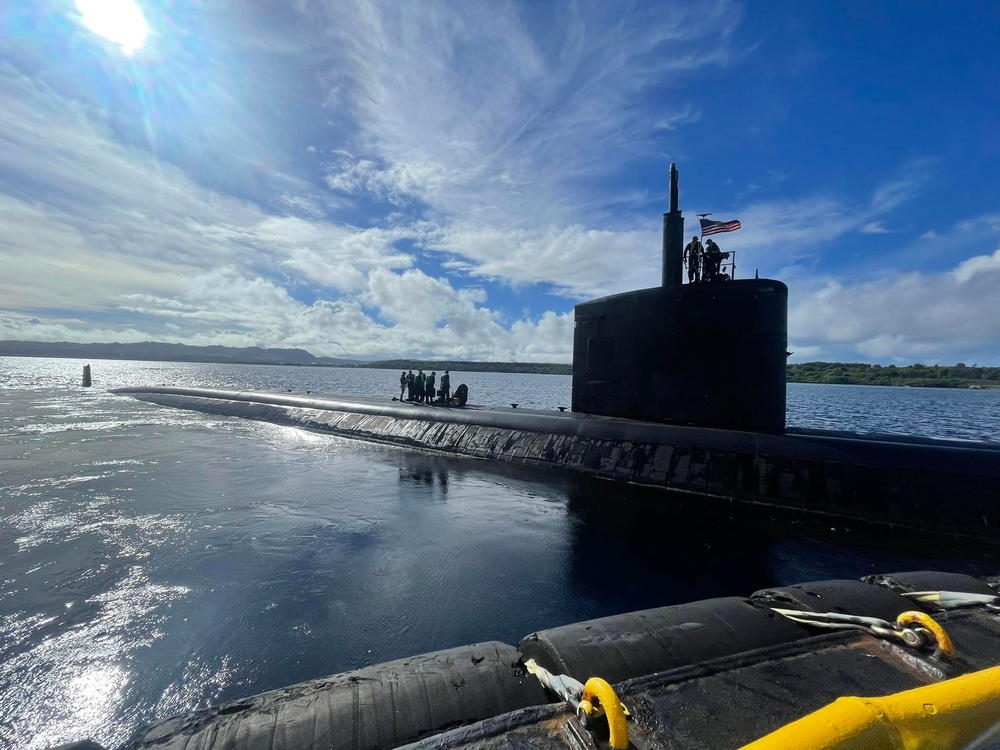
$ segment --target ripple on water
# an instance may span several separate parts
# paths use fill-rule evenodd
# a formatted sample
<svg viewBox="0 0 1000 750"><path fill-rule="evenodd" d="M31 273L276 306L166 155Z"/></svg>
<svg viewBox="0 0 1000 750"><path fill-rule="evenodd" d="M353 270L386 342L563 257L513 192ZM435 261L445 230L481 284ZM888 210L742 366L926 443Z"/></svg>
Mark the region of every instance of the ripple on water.
<svg viewBox="0 0 1000 750"><path fill-rule="evenodd" d="M130 706L128 689L135 676L130 665L136 652L150 646L157 637L156 626L164 621L163 608L187 595L186 587L153 584L141 568L135 565L113 588L87 599L88 616L80 618L67 617L65 626L39 640L36 634L51 625L58 617L19 613L5 618L4 630L20 648L0 661L0 685L5 686L0 699L0 736L9 746L32 750L88 737L110 745L121 740L136 723L136 707Z"/></svg>

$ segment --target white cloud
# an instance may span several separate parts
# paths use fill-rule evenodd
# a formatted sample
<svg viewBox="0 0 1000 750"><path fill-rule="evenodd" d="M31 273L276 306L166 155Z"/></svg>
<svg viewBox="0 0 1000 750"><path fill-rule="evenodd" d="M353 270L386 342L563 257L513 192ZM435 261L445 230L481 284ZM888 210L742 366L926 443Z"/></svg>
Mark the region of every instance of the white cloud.
<svg viewBox="0 0 1000 750"><path fill-rule="evenodd" d="M880 221L874 221L868 223L861 227L859 231L864 234L888 234L892 231L885 227L884 222Z"/></svg>
<svg viewBox="0 0 1000 750"><path fill-rule="evenodd" d="M446 265L450 268L485 278L500 280L516 285L542 282L551 284L568 296L583 298L657 285L660 281L661 249L658 231L613 231L589 229L582 226L552 227L537 230L492 228L484 229L455 224L429 241L429 246L455 256Z"/></svg>
<svg viewBox="0 0 1000 750"><path fill-rule="evenodd" d="M817 288L792 293L789 314L789 335L799 350L823 351L828 358L858 357L883 361L894 358L912 361L929 358L946 363L969 359L993 363L1000 346L1000 317L995 313L1000 295L1000 249L991 255L974 257L962 262L953 270L940 274L898 273L876 280L850 285L831 280Z"/></svg>
<svg viewBox="0 0 1000 750"><path fill-rule="evenodd" d="M511 337L514 343L514 348L509 358L516 361L553 362L566 362L571 360L573 335L575 323L573 313L558 314L549 311L536 321L520 320L511 327Z"/></svg>
<svg viewBox="0 0 1000 750"><path fill-rule="evenodd" d="M400 274L394 274L382 269L373 271L369 276L367 292L363 299L378 309L384 317L408 329L433 330L443 321L452 321L457 326L473 330L476 324L493 325L493 313L476 305L485 302L485 294L479 289L455 290L446 279L433 278L416 269Z"/></svg>
<svg viewBox="0 0 1000 750"><path fill-rule="evenodd" d="M977 256L963 261L952 273L960 285L964 285L974 280L978 275L984 275L995 274L1000 271L1000 248L993 255L987 256Z"/></svg>
<svg viewBox="0 0 1000 750"><path fill-rule="evenodd" d="M130 327L101 328L89 321L77 318L49 318L43 321L38 318L19 314L0 311L0 340L28 340L52 342L60 341L106 343L133 343L150 340L150 336Z"/></svg>
<svg viewBox="0 0 1000 750"><path fill-rule="evenodd" d="M0 193L0 298L8 313L7 324L36 337L65 336L68 340L107 340L114 335L97 325L90 339L77 318L70 324L53 320L50 329L26 328L18 314L44 308L96 312L121 321L125 312L141 315L141 323L118 323L119 340L185 340L214 335L216 343L247 343L243 338L279 345L310 325L309 309L290 296L295 284L315 284L329 292L364 292L371 269L409 269L413 256L397 249L396 242L423 236L422 224L390 229L360 229L315 218L308 196L283 195L281 199L307 216L271 216L254 205L204 188L179 169L157 161L144 152L114 144L102 125L91 123L80 106L58 98L53 92L0 68L0 87L6 106L0 108L0 131L13 148L0 149L0 167L24 196ZM287 288L273 278L280 268L292 277ZM335 329L310 337L321 348ZM166 328L168 322L182 323L183 330ZM240 333L218 333L219 328L236 328Z"/></svg>
<svg viewBox="0 0 1000 750"><path fill-rule="evenodd" d="M553 315L517 322L515 331L502 326L497 312L482 306L486 300L482 289L454 289L446 279L435 279L415 270L396 272L412 265L412 257L393 248L394 241L421 235L421 228L356 230L292 217L266 217L234 202L233 213L220 212L214 221L203 213L199 221L180 222L171 241L199 246L201 254L191 253L184 263L157 260L155 238L133 230L150 216L141 210L132 220L106 225L101 234L110 240L127 238L135 253L118 252L112 240L105 249L97 245L88 219L32 206L7 196L0 196L0 228L6 240L0 255L0 292L6 312L0 312L0 338L57 341L132 342L154 340L177 343L300 347L319 355L385 357L405 355L522 359L568 360L572 334L557 342L545 339L553 330ZM295 299L286 287L253 271L281 267L328 290L358 294L360 299L320 299L309 306ZM113 316L119 322L112 326L96 325L79 316L38 318L27 311L55 306ZM362 309L361 299L393 324L380 324ZM219 200L190 187L193 202ZM105 219L119 217L113 210Z"/></svg>

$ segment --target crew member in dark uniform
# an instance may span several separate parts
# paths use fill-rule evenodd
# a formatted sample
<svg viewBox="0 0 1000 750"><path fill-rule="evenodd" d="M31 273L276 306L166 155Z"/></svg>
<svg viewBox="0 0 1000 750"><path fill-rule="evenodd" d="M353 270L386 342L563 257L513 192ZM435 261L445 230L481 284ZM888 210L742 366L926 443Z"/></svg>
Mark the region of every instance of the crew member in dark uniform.
<svg viewBox="0 0 1000 750"><path fill-rule="evenodd" d="M702 276L702 258L703 250L700 242L697 236L693 236L692 239L684 249L683 254L683 260L688 268L688 273L689 283L695 283L701 280Z"/></svg>
<svg viewBox="0 0 1000 750"><path fill-rule="evenodd" d="M724 256L719 247L711 238L706 243L704 250L704 279L707 281L714 281L719 278L720 272L720 267Z"/></svg>
<svg viewBox="0 0 1000 750"><path fill-rule="evenodd" d="M405 371L401 371L400 382L401 390L399 400L403 400L406 391L407 385L407 375Z"/></svg>
<svg viewBox="0 0 1000 750"><path fill-rule="evenodd" d="M415 396L414 391L414 376L411 369L409 370L406 376L406 381L408 396L407 400L412 402Z"/></svg>
<svg viewBox="0 0 1000 750"><path fill-rule="evenodd" d="M422 369L418 368L418 372L414 380L414 388L416 400L422 403L424 400L424 393L425 377Z"/></svg>
<svg viewBox="0 0 1000 750"><path fill-rule="evenodd" d="M427 401L427 403L431 403L434 401L436 394L435 387L436 375L436 371L432 371L432 373L426 377L425 390Z"/></svg>
<svg viewBox="0 0 1000 750"><path fill-rule="evenodd" d="M442 398L445 403L451 403L450 382L449 370L446 369L441 378L441 382Z"/></svg>

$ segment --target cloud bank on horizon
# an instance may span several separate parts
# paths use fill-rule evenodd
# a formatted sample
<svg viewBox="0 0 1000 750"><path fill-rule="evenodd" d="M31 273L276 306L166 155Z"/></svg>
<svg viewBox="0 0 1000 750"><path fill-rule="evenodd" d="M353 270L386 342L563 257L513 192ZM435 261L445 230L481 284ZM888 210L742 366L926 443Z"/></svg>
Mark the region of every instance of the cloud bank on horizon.
<svg viewBox="0 0 1000 750"><path fill-rule="evenodd" d="M1000 364L1000 78L1000 14L986 4L916 9L903 2L838 6L780 1L760 6L728 0L690 3L480 0L289 0L42 0L0 8L0 339L91 342L140 341L303 348L317 355L380 358L401 356L561 362L570 361L575 302L659 283L660 214L666 209L667 165L677 162L689 235L700 212L742 221L743 230L716 238L737 255L738 275L779 277L790 286L789 335L794 360Z"/></svg>

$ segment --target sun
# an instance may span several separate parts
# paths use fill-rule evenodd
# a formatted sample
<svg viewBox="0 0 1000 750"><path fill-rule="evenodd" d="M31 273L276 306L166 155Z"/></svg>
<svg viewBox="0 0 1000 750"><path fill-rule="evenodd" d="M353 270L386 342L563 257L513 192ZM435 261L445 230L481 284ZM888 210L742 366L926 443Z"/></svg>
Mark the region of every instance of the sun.
<svg viewBox="0 0 1000 750"><path fill-rule="evenodd" d="M76 0L76 5L82 17L83 24L93 32L118 45L126 56L132 56L143 46L148 32L148 26L141 9L134 0Z"/></svg>

